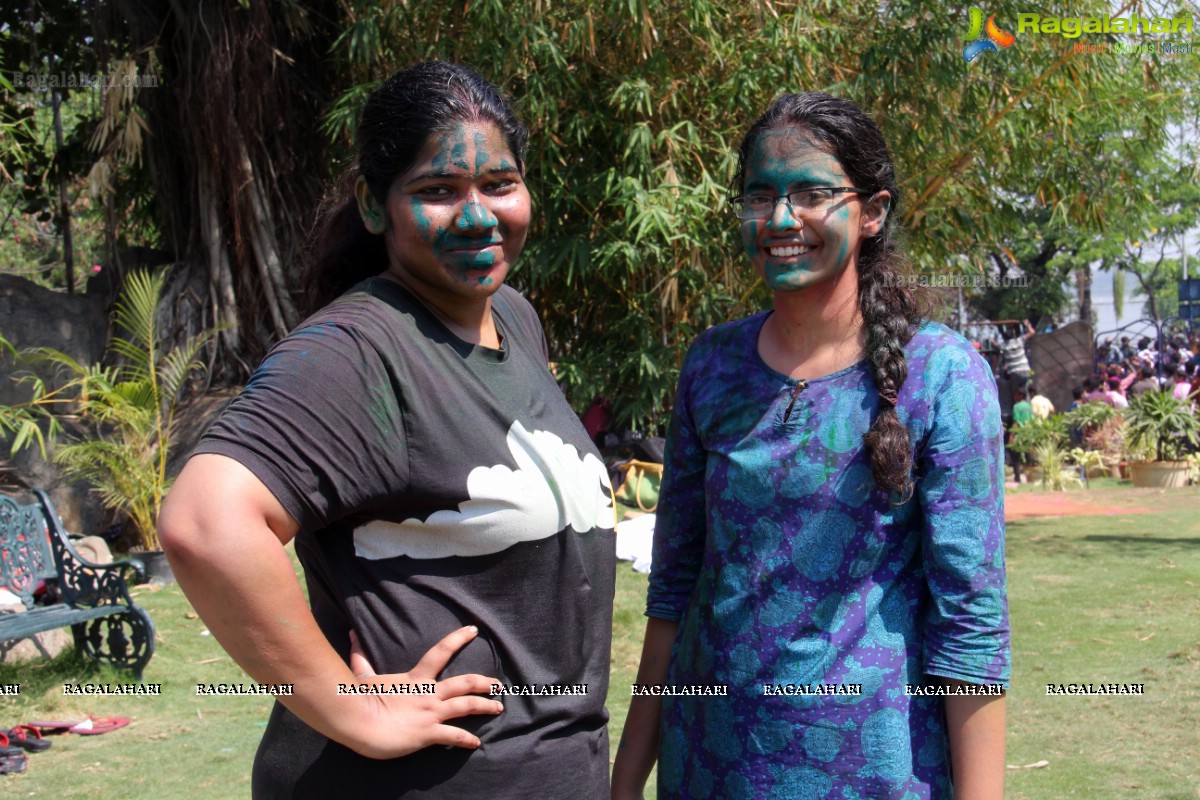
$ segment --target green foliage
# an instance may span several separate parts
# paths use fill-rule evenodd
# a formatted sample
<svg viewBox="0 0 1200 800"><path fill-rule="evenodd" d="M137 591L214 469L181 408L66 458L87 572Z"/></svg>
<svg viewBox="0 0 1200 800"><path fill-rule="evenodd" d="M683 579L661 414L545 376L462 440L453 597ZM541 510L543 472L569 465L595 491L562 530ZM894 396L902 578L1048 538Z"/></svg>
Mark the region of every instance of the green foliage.
<svg viewBox="0 0 1200 800"><path fill-rule="evenodd" d="M1144 315L1158 320L1178 314L1177 282L1182 276L1182 265L1179 259L1166 256L1195 225L1200 215L1200 173L1195 166L1173 158L1161 165L1155 164L1145 170L1146 192L1153 195L1154 208L1136 226L1130 229L1114 263L1119 272L1133 277L1137 284L1134 294L1146 299Z"/></svg>
<svg viewBox="0 0 1200 800"><path fill-rule="evenodd" d="M1035 457L1039 449L1050 444L1060 450L1066 446L1068 439L1068 426L1063 414L1052 414L1046 418L1034 417L1026 424L1014 426L1011 430L1009 448L1016 452Z"/></svg>
<svg viewBox="0 0 1200 800"><path fill-rule="evenodd" d="M1074 447L1069 450L1066 454L1066 458L1068 462L1079 467L1083 473L1085 477L1094 469L1101 469L1107 466L1104 462L1102 453L1096 450Z"/></svg>
<svg viewBox="0 0 1200 800"><path fill-rule="evenodd" d="M1162 183L1149 177L1173 124L1195 112L1195 56L1091 57L1072 53L1072 41L1053 35L1021 34L1017 46L963 63L966 10L907 0L884 3L780 2L519 0L466 2L343 0L319 15L285 2L277 13L306 33L255 47L272 50L274 75L296 75L289 92L320 84L335 96L319 126L345 157L364 96L390 71L429 57L471 63L514 98L532 133L527 173L536 208L529 246L511 281L538 307L568 395L578 409L600 394L610 399L618 422L654 429L665 419L684 350L705 327L764 308L772 299L740 255L735 225L723 206L736 146L749 123L781 92L819 89L850 97L878 121L891 145L902 187L895 210L917 266L927 272L988 274L1020 266L1036 281L1030 289L1003 293L986 314L1022 318L1064 306L1063 278L1097 260L1115 267L1111 244L1144 240ZM173 240L187 241L207 207L182 202L225 166L243 163L234 142L276 141L278 131L251 129L197 139L195 119L163 110L188 98L217 103L224 94L195 91L174 96L167 91L93 109L72 142L97 145L70 168L77 179L99 158L96 184L119 187L111 196L136 199L130 208L109 207L108 232L114 240L148 208L148 174L127 157L142 140L156 169L157 209L182 209L163 225ZM174 5L169 13L64 0L41 0L31 14L0 32L0 62L8 69L50 69L52 62L25 64L29 53L69 54L77 71L136 61L142 71L175 64L175 87L202 64L237 63L209 18ZM274 227L286 262L305 206L280 186L273 221L241 219L219 234L233 243L233 271L211 289L230 306L228 285L260 287L239 294L229 322L267 318L256 298L286 290L261 286L245 242ZM286 174L297 164L328 163L298 149L253 162L257 174ZM309 130L314 103L278 106L280 130ZM1040 13L1062 16L1113 13L1107 3L1042 3ZM5 162L41 194L47 158ZM1009 30L1028 4L997 0L986 9ZM229 336L244 361L258 359L258 337ZM193 244L179 257L207 271L211 253ZM1173 16L1175 9L1162 2L1139 3L1141 15ZM198 112L201 119L221 118L236 106L232 104ZM218 207L245 207L238 193L219 196ZM24 119L20 93L4 109ZM212 154L212 159L178 159L178 151ZM138 120L155 129L143 141ZM1120 36L1095 35L1095 42L1117 42ZM241 174L229 186L246 187Z"/></svg>
<svg viewBox="0 0 1200 800"><path fill-rule="evenodd" d="M1063 448L1060 442L1053 440L1047 440L1040 443L1034 450L1034 457L1041 471L1041 482L1043 486L1054 491L1064 491L1068 485L1077 486L1083 484L1077 472L1067 467L1069 454Z"/></svg>
<svg viewBox="0 0 1200 800"><path fill-rule="evenodd" d="M1085 434L1089 431L1101 427L1111 420L1120 416L1120 411L1113 406L1102 402L1081 402L1074 408L1064 413L1063 418L1069 427L1082 430Z"/></svg>
<svg viewBox="0 0 1200 800"><path fill-rule="evenodd" d="M183 344L164 351L156 314L165 281L165 273L132 272L115 307L114 321L119 331L109 347L118 360L117 366L82 365L68 355L50 348L33 348L21 354L26 363L52 369L66 379L62 388L50 390L42 379L31 373L20 378L32 388L32 399L21 406L0 407L0 431L14 432L13 453L37 440L45 454L45 443L39 423L49 422L48 436L55 439L62 431L58 416L68 411L88 433L60 444L53 456L67 474L90 481L106 507L127 513L146 551L159 549L156 528L158 513L170 483L166 470L178 402L188 377L204 367L196 358L213 333L209 331L188 338ZM12 347L0 336L0 344Z"/></svg>
<svg viewBox="0 0 1200 800"><path fill-rule="evenodd" d="M1130 400L1129 408L1125 410L1126 437L1134 448L1151 448L1157 461L1183 459L1189 449L1200 445L1200 424L1189 401L1174 398L1171 391L1160 391L1141 392Z"/></svg>
<svg viewBox="0 0 1200 800"><path fill-rule="evenodd" d="M721 4L709 1L612 3L483 0L461 5L420 0L382 6L368 0L346 0L343 28L332 53L349 82L324 123L347 149L361 98L382 74L432 56L471 63L513 97L532 132L527 176L535 198L535 221L525 256L511 279L539 308L566 391L579 409L598 394L610 398L618 421L653 428L665 419L685 347L704 328L766 307L771 297L745 263L724 200L733 168L732 151L749 125L780 92L819 89L850 97L881 123L897 162L903 194L897 210L917 264L929 271L989 271L993 255L1026 230L1031 209L1062 228L1093 232L1146 206L1128 159L1158 152L1188 74L1185 59L1090 59L1072 54L1069 41L1052 36L1022 36L1018 47L965 64L960 53L967 26L965 8L952 13L915 0L876 4L828 2ZM1063 266L1055 265L1042 284L1048 306L1061 306ZM1002 23L1028 7L1002 0L987 8ZM1053 3L1042 10L1069 16L1089 10Z"/></svg>

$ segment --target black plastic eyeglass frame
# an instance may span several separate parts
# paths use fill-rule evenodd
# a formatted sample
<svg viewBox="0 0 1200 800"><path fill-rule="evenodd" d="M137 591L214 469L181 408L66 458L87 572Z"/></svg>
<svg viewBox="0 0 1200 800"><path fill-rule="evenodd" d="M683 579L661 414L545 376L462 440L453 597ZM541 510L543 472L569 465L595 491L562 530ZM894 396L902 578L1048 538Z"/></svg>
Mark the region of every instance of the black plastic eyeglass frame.
<svg viewBox="0 0 1200 800"><path fill-rule="evenodd" d="M756 195L754 196L772 197L771 214L774 214L780 200L786 200L790 209L794 212L796 206L791 197L805 192L820 191L828 191L835 195L847 193L852 193L860 195L873 195L877 192L855 187L806 187L806 188L780 195ZM740 219L753 218L758 215L744 216L744 205L747 195L738 195L728 199L735 216Z"/></svg>

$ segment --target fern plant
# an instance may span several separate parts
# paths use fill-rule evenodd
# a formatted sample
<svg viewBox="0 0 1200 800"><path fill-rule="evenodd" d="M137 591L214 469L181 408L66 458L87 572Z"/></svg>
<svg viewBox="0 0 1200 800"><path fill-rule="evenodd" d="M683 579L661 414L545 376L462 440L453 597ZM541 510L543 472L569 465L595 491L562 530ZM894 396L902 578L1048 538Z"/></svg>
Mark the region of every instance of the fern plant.
<svg viewBox="0 0 1200 800"><path fill-rule="evenodd" d="M157 516L170 485L167 466L179 398L187 377L204 368L196 357L214 333L210 330L191 337L178 346L165 350L155 315L165 282L166 274L141 271L130 274L115 307L115 323L120 333L114 337L109 349L120 360L116 366L83 365L68 355L51 348L31 348L18 355L27 363L53 368L67 379L59 389L49 389L43 379L28 373L20 379L31 387L32 399L18 406L0 407L0 430L13 434L13 453L37 441L44 454L46 437L54 441L64 432L58 418L71 414L89 434L61 443L52 457L68 475L89 481L107 508L127 513L145 551L160 549L156 531ZM12 351L11 345L0 336L0 343ZM49 422L44 438L40 423Z"/></svg>

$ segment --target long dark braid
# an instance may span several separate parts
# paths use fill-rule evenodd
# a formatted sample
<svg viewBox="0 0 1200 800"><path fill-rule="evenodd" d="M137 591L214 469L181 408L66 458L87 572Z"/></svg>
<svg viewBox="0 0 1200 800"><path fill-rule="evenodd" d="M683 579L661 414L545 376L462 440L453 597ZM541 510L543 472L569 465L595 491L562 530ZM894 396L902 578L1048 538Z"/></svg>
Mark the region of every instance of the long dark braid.
<svg viewBox="0 0 1200 800"><path fill-rule="evenodd" d="M880 233L862 242L858 263L858 301L866 332L865 346L880 399L879 410L864 438L875 482L901 503L910 497L913 489L912 456L907 428L900 422L896 409L897 397L908 375L903 348L912 337L929 304L928 294L907 280L912 267L898 249L894 235L900 196L893 164L884 138L876 124L853 103L818 91L780 96L748 131L740 147L738 166L733 182L734 194L744 190L745 165L755 144L766 131L790 126L804 131L836 157L855 186L875 192L887 190L891 198L889 212Z"/></svg>

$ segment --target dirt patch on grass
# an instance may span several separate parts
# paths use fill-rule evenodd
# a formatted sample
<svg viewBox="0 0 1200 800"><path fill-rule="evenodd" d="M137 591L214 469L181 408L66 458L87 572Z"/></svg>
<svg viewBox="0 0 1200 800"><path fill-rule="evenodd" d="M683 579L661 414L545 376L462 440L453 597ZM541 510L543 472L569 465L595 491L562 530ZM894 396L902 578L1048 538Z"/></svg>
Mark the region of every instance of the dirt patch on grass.
<svg viewBox="0 0 1200 800"><path fill-rule="evenodd" d="M1157 510L1146 506L1159 503L1157 498L1151 499L1146 493L1154 494L1157 490L1126 490L1118 493L1078 492L1010 493L1005 497L1005 517L1007 521L1039 517L1121 515L1153 513Z"/></svg>

